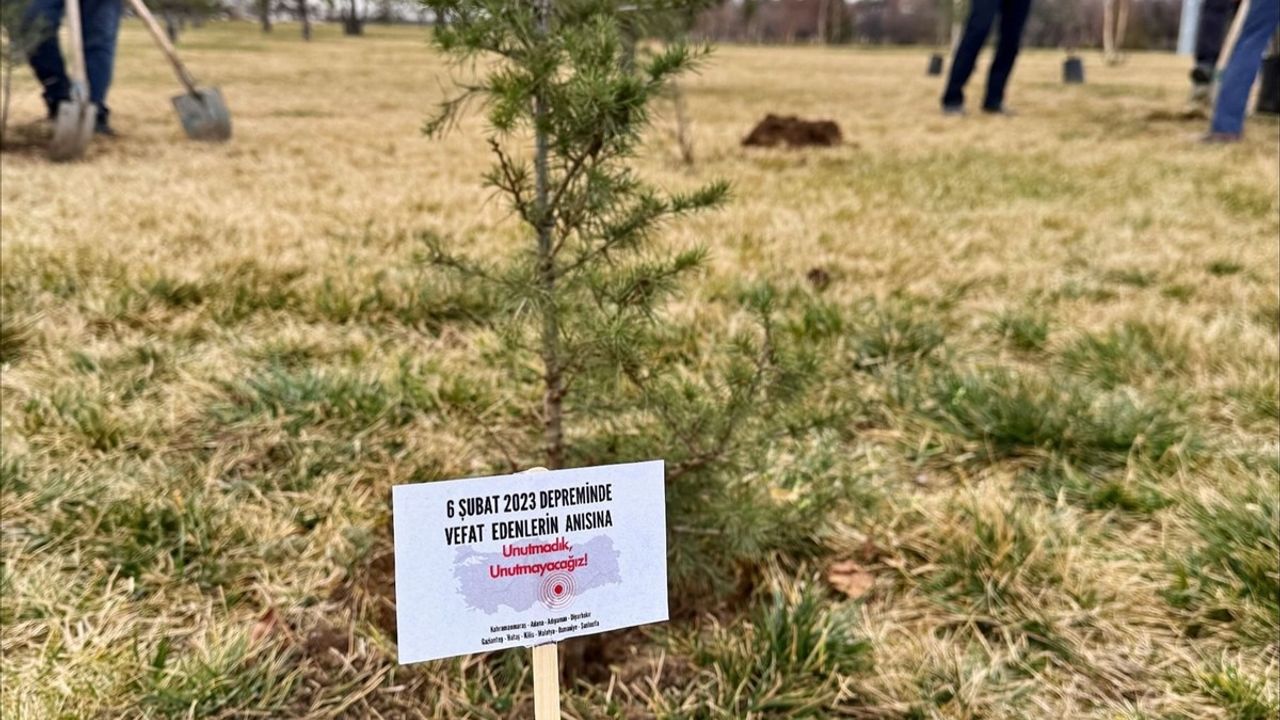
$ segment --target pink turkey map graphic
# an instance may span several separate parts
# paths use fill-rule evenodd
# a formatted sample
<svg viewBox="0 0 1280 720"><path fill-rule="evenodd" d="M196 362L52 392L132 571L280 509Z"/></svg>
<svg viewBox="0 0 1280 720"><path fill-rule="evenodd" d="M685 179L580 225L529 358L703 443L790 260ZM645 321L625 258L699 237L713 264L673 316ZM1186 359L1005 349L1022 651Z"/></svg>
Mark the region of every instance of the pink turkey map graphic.
<svg viewBox="0 0 1280 720"><path fill-rule="evenodd" d="M515 611L527 610L538 604L553 610L565 609L574 603L576 598L601 586L620 583L619 553L608 536L600 534L582 543L569 544L563 536L549 540L541 538L506 545L498 552L481 553L468 548L459 548L455 560L454 575L458 583L458 590L470 607L489 614L496 613L504 605Z"/></svg>

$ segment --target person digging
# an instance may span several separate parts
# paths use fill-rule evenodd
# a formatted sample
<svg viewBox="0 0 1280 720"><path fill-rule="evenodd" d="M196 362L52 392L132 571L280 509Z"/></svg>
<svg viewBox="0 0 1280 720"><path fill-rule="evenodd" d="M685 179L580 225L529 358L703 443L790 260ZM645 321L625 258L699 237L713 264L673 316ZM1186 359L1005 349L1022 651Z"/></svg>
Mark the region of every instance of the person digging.
<svg viewBox="0 0 1280 720"><path fill-rule="evenodd" d="M110 136L116 135L109 122L109 111L106 100L112 78L116 47L122 11L122 0L69 0L79 2L82 16L82 42L89 88L89 100L98 108L94 129L96 134ZM65 9L65 0L33 0L24 17L24 26L42 28L43 38L30 54L29 62L43 90L43 96L51 120L56 117L59 104L70 100L71 87L57 35Z"/></svg>

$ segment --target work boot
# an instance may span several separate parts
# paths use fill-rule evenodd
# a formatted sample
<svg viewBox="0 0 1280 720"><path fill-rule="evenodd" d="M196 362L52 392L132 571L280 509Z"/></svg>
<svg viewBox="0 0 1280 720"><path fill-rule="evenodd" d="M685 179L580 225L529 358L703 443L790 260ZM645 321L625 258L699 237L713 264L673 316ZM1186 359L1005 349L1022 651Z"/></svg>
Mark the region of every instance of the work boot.
<svg viewBox="0 0 1280 720"><path fill-rule="evenodd" d="M106 137L117 137L116 131L110 126L109 119L109 111L103 110L97 114L94 130L95 135Z"/></svg>
<svg viewBox="0 0 1280 720"><path fill-rule="evenodd" d="M1208 145L1213 145L1232 144L1241 142L1243 138L1242 133L1238 133L1215 131L1211 131L1199 137L1199 142Z"/></svg>

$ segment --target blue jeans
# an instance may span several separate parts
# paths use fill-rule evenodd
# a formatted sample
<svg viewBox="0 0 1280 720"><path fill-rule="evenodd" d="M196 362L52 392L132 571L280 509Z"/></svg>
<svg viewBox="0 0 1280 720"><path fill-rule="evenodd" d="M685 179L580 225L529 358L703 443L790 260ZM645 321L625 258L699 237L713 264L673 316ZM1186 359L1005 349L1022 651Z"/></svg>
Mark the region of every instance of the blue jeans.
<svg viewBox="0 0 1280 720"><path fill-rule="evenodd" d="M1000 31L995 54L990 68L983 109L995 111L1002 108L1005 89L1020 48L1022 34L1030 11L1031 0L973 0L969 16L961 39L957 47L942 100L943 107L959 107L964 105L963 89L973 71L979 53L992 29L996 16L1000 15Z"/></svg>
<svg viewBox="0 0 1280 720"><path fill-rule="evenodd" d="M107 93L111 83L118 31L122 12L122 0L79 0L82 19L82 40L90 100L97 106L99 121L105 122L109 113L106 103ZM42 29L43 38L30 55L29 61L43 89L44 99L51 115L56 112L57 103L70 98L70 84L56 34L65 9L64 0L32 0L23 22L28 25L37 24Z"/></svg>
<svg viewBox="0 0 1280 720"><path fill-rule="evenodd" d="M1262 57L1272 34L1280 24L1280 0L1249 0L1248 10L1232 53L1220 77L1218 94L1210 130L1216 133L1241 134L1243 130L1249 94L1260 67Z"/></svg>

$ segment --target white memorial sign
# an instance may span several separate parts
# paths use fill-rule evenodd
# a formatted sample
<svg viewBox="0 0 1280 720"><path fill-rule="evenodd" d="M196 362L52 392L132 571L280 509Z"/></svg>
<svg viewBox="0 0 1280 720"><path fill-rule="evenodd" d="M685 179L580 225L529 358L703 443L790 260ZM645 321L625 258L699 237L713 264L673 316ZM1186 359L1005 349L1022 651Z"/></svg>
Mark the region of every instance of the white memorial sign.
<svg viewBox="0 0 1280 720"><path fill-rule="evenodd" d="M668 619L664 477L663 461L637 463L397 486L393 487L393 517L399 662L408 663L508 648L534 646Z"/></svg>

